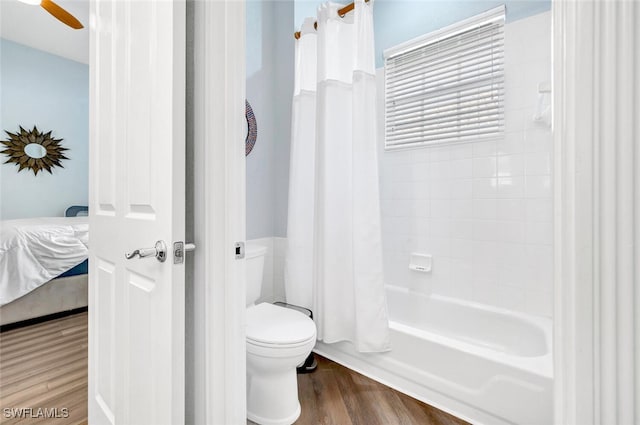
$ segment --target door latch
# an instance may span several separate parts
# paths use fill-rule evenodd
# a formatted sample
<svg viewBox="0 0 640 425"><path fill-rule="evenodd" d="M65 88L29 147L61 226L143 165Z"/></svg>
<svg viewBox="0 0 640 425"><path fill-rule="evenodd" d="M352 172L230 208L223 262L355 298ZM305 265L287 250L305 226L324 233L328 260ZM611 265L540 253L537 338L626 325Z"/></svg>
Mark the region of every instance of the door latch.
<svg viewBox="0 0 640 425"><path fill-rule="evenodd" d="M236 242L235 245L235 259L243 259L245 256L245 246L244 242Z"/></svg>
<svg viewBox="0 0 640 425"><path fill-rule="evenodd" d="M181 241L173 243L173 250L174 264L181 264L184 262L185 252L192 251L196 248L195 244L191 243L185 243Z"/></svg>

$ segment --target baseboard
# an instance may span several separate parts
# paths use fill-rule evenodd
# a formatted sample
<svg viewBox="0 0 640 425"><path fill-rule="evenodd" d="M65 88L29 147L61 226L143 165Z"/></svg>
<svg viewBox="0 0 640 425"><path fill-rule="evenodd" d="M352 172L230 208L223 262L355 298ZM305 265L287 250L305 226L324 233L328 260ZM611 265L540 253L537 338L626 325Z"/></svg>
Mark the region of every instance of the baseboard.
<svg viewBox="0 0 640 425"><path fill-rule="evenodd" d="M43 316L12 323L0 325L0 333L15 329L24 327L48 321L53 320L72 315L82 313L88 311L88 307L82 307L69 310L55 313Z"/></svg>

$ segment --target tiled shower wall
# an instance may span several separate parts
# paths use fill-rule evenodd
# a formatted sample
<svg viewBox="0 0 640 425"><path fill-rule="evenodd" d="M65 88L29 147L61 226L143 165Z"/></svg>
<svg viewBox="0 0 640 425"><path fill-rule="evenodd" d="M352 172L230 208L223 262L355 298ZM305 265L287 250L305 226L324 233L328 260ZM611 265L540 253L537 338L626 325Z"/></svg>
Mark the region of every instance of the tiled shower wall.
<svg viewBox="0 0 640 425"><path fill-rule="evenodd" d="M385 277L386 283L410 288L416 291L450 296L542 316L551 317L553 304L552 291L553 256L552 243L552 139L550 125L533 121L538 102L538 84L551 81L551 14L547 12L507 24L505 28L505 136L498 140L398 151L384 151L382 94L384 90L382 69L378 71L379 109L378 113L380 177ZM430 253L433 257L433 271L428 274L408 270L411 252Z"/></svg>

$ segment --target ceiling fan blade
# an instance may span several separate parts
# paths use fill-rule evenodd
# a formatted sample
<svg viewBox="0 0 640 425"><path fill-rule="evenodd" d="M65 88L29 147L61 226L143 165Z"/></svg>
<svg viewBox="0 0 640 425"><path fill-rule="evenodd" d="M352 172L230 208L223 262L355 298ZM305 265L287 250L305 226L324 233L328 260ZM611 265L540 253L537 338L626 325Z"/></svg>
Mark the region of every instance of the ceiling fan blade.
<svg viewBox="0 0 640 425"><path fill-rule="evenodd" d="M55 3L51 0L42 0L40 5L52 15L60 21L74 29L82 29L83 27L80 21L64 9Z"/></svg>

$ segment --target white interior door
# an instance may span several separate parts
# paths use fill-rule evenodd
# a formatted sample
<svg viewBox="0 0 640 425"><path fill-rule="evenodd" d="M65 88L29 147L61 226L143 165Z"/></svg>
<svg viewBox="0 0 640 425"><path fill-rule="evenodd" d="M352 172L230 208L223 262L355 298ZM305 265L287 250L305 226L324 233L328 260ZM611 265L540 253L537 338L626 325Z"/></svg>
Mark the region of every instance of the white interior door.
<svg viewBox="0 0 640 425"><path fill-rule="evenodd" d="M90 209L89 337L89 421L92 425L107 424L179 424L184 422L184 264L174 264L172 242L184 240L185 214L185 111L185 1L147 0L127 1L111 0L91 0L91 72ZM160 262L154 257L125 259L125 254L140 248L153 248L157 241L163 241L167 246L166 261Z"/></svg>

